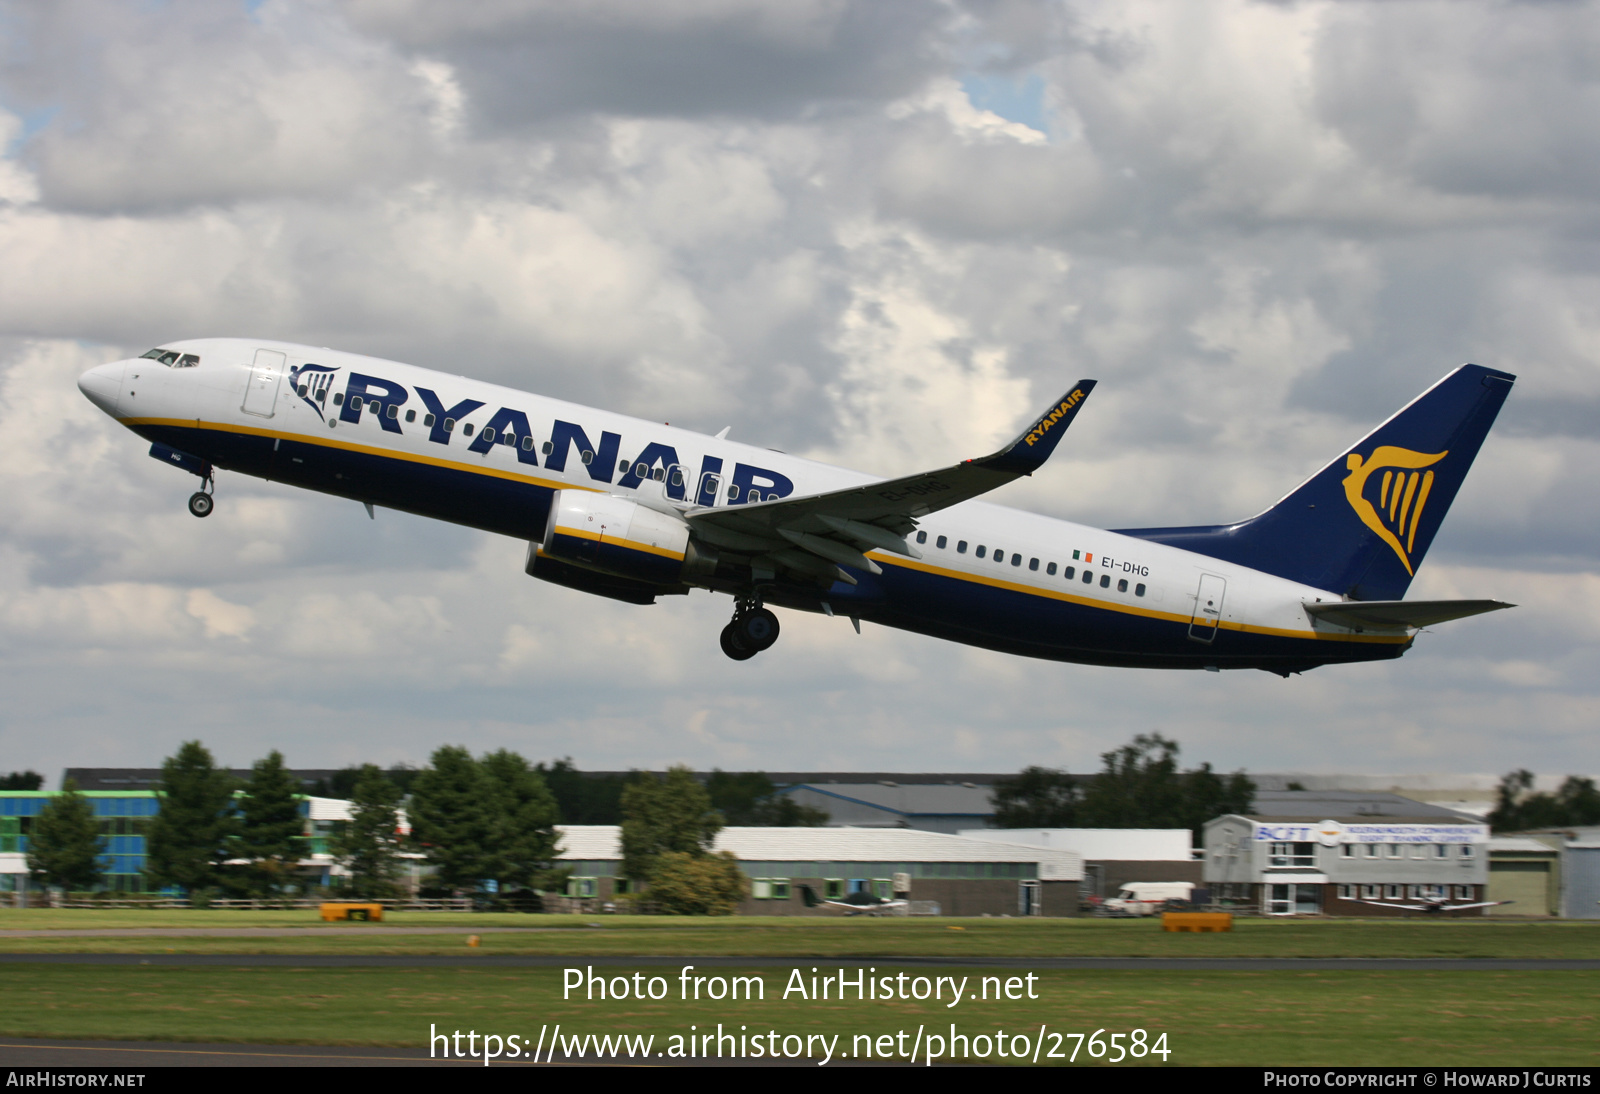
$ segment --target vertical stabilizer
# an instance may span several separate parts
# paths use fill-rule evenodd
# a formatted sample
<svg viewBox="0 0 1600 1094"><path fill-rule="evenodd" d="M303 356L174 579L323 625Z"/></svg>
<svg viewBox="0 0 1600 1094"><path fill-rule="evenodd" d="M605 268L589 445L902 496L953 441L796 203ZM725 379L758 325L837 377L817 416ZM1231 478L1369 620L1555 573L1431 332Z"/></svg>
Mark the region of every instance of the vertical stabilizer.
<svg viewBox="0 0 1600 1094"><path fill-rule="evenodd" d="M1360 600L1398 600L1403 597L1516 377L1471 364L1455 370L1268 510L1243 522L1223 526L1118 530L1122 533L1215 557Z"/></svg>

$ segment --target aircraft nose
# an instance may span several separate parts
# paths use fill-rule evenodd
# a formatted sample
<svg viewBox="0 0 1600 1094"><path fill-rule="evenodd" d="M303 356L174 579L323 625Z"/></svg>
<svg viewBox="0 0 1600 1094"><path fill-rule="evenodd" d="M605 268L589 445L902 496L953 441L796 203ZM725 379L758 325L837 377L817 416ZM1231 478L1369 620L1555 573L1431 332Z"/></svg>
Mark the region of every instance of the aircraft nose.
<svg viewBox="0 0 1600 1094"><path fill-rule="evenodd" d="M80 376L77 387L97 407L108 414L115 416L126 365L125 360L94 367Z"/></svg>

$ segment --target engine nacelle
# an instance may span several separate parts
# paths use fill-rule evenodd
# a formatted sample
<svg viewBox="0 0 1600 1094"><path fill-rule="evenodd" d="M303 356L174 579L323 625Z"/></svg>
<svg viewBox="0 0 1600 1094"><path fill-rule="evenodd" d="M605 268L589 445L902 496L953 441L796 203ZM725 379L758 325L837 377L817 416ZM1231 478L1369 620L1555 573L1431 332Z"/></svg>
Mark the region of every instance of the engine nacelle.
<svg viewBox="0 0 1600 1094"><path fill-rule="evenodd" d="M563 490L555 492L541 549L544 554L575 566L656 585L676 585L716 561L692 544L688 525L678 516L651 509L624 498L589 491Z"/></svg>

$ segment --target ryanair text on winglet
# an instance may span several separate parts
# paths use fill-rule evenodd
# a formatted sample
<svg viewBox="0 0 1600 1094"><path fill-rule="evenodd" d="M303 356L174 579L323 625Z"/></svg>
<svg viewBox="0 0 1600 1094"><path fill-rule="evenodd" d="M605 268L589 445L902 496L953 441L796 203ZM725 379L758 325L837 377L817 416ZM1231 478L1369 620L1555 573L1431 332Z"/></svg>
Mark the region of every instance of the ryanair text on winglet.
<svg viewBox="0 0 1600 1094"><path fill-rule="evenodd" d="M1030 446L1043 437L1044 432L1048 430L1052 425L1066 415L1068 411L1084 398L1083 391L1075 389L1058 406L1042 417L1032 430L1025 437L1025 442Z"/></svg>

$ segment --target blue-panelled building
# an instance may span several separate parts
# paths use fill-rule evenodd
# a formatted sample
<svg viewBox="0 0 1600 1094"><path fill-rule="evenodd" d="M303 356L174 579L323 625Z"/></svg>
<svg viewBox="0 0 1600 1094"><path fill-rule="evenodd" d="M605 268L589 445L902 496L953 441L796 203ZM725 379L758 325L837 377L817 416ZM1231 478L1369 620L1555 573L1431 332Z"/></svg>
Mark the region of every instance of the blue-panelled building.
<svg viewBox="0 0 1600 1094"><path fill-rule="evenodd" d="M149 822L159 811L159 798L154 791L80 792L92 805L99 823L103 852L100 861L106 876L106 888L118 892L145 892L146 839ZM27 874L26 855L33 820L58 793L45 791L0 791L0 891L15 891Z"/></svg>
<svg viewBox="0 0 1600 1094"><path fill-rule="evenodd" d="M145 875L148 827L160 810L160 796L153 790L79 791L91 803L99 825L102 853L100 860L105 876L104 889L115 892L138 893L148 891ZM0 892L15 892L24 887L28 872L26 856L32 822L59 791L0 791ZM338 820L321 820L307 825L306 847L309 859L302 865L315 865L320 883L327 884L330 864L315 860L327 858L327 837L338 828ZM298 803L302 818L312 817L311 799L303 796ZM336 808L330 815L343 817ZM346 803L331 802L336 807Z"/></svg>

